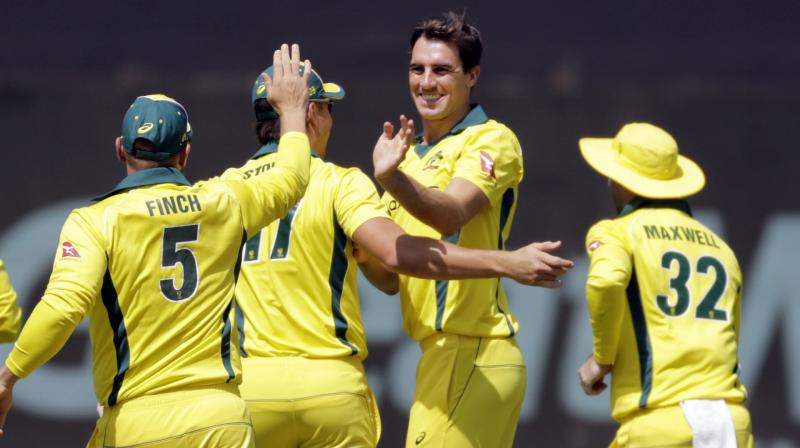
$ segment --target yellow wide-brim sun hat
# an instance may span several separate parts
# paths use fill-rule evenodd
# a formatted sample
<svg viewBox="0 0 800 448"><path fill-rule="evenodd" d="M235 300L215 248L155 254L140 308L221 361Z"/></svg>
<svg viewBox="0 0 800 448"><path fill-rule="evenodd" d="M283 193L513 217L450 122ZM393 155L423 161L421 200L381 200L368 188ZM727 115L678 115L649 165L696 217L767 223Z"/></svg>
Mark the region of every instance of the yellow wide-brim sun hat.
<svg viewBox="0 0 800 448"><path fill-rule="evenodd" d="M645 198L662 199L687 197L700 191L705 186L705 177L701 168L694 162L678 153L678 145L672 136L663 129L648 123L631 123L624 126L614 138L583 138L578 141L582 156L592 168L636 194Z"/></svg>

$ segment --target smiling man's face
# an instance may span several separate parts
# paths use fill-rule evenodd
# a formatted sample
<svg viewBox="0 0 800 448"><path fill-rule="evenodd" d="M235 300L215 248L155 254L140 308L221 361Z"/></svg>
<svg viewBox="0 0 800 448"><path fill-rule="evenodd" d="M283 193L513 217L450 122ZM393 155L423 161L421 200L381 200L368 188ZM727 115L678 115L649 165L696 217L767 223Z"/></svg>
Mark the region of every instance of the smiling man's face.
<svg viewBox="0 0 800 448"><path fill-rule="evenodd" d="M459 119L469 111L470 90L476 84L479 71L477 65L465 73L462 64L457 47L454 43L440 40L428 39L423 36L416 41L411 52L411 59L409 65L409 86L411 94L418 112L424 121L445 120L457 114Z"/></svg>

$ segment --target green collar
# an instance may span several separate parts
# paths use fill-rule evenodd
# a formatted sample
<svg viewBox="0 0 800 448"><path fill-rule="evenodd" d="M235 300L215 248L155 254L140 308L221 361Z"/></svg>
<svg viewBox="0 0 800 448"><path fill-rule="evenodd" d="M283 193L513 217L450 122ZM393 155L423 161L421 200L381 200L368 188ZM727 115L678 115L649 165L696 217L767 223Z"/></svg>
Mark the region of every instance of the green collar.
<svg viewBox="0 0 800 448"><path fill-rule="evenodd" d="M141 170L133 173L124 178L115 188L106 193L93 198L92 201L100 201L128 189L165 183L169 183L189 186L191 184L186 178L181 171L173 167L158 167Z"/></svg>
<svg viewBox="0 0 800 448"><path fill-rule="evenodd" d="M277 152L278 148L278 142L273 140L262 146L251 158L252 161L266 155ZM311 150L312 157L316 157L322 159L316 151Z"/></svg>
<svg viewBox="0 0 800 448"><path fill-rule="evenodd" d="M416 142L415 151L421 159L427 153L429 149L437 144L447 137L458 134L471 126L482 124L488 121L489 119L481 106L477 104L472 104L470 112L446 134L436 141L428 144L422 144L423 133L416 134Z"/></svg>
<svg viewBox="0 0 800 448"><path fill-rule="evenodd" d="M692 216L692 213L689 205L687 201L682 199L651 199L640 197L636 197L623 207L623 208L617 217L622 217L632 213L638 209L647 208L670 208L678 210Z"/></svg>

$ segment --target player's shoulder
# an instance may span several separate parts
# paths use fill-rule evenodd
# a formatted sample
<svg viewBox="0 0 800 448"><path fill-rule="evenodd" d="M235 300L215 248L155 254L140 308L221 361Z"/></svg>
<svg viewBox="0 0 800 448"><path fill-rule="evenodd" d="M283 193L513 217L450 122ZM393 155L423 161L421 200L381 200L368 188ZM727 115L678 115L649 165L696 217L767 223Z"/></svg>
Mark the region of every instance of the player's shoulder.
<svg viewBox="0 0 800 448"><path fill-rule="evenodd" d="M626 226L624 221L618 218L613 219L604 219L597 222L590 227L586 234L585 241L587 250L591 252L601 245L606 244L613 244L619 246L627 246Z"/></svg>
<svg viewBox="0 0 800 448"><path fill-rule="evenodd" d="M213 180L217 179L224 180L235 180L248 179L269 170L275 163L274 157L270 157L270 154L267 155L249 159L245 163L238 167L231 167L225 170L220 176L208 180Z"/></svg>
<svg viewBox="0 0 800 448"><path fill-rule="evenodd" d="M365 173L358 167L345 167L329 161L325 161L317 158L312 158L312 163L311 167L312 173L312 180L315 175L318 177L324 177L327 182L336 185L346 184L355 181L360 181L364 179L369 179Z"/></svg>
<svg viewBox="0 0 800 448"><path fill-rule="evenodd" d="M617 234L621 232L623 228L621 221L618 219L604 219L599 221L598 221L591 226L587 232L587 237L594 235Z"/></svg>
<svg viewBox="0 0 800 448"><path fill-rule="evenodd" d="M483 123L471 126L465 130L465 137L468 147L473 147L477 149L491 148L500 155L504 155L517 157L521 157L521 147L518 138L512 130L502 123L490 119Z"/></svg>
<svg viewBox="0 0 800 448"><path fill-rule="evenodd" d="M482 136L486 138L492 138L502 140L517 141L516 134L507 126L503 123L493 119L489 119L484 122L470 126L465 131L468 135L477 136Z"/></svg>

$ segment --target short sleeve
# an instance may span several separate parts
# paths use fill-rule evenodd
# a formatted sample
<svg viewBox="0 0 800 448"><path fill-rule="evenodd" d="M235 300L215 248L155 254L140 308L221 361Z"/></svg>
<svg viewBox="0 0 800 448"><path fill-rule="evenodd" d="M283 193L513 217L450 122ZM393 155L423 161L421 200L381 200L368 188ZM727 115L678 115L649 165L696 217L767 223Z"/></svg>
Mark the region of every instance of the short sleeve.
<svg viewBox="0 0 800 448"><path fill-rule="evenodd" d="M369 178L361 171L355 168L347 170L342 176L337 188L334 200L334 206L337 218L345 233L350 239L359 226L373 218L384 218L391 219L386 206L380 199L375 186Z"/></svg>
<svg viewBox="0 0 800 448"><path fill-rule="evenodd" d="M518 185L523 175L523 162L521 150L518 140L511 130L499 124L491 126L487 125L464 131L475 133L468 140L455 166L453 177L462 178L476 185L486 196L492 205L497 205L507 189Z"/></svg>

